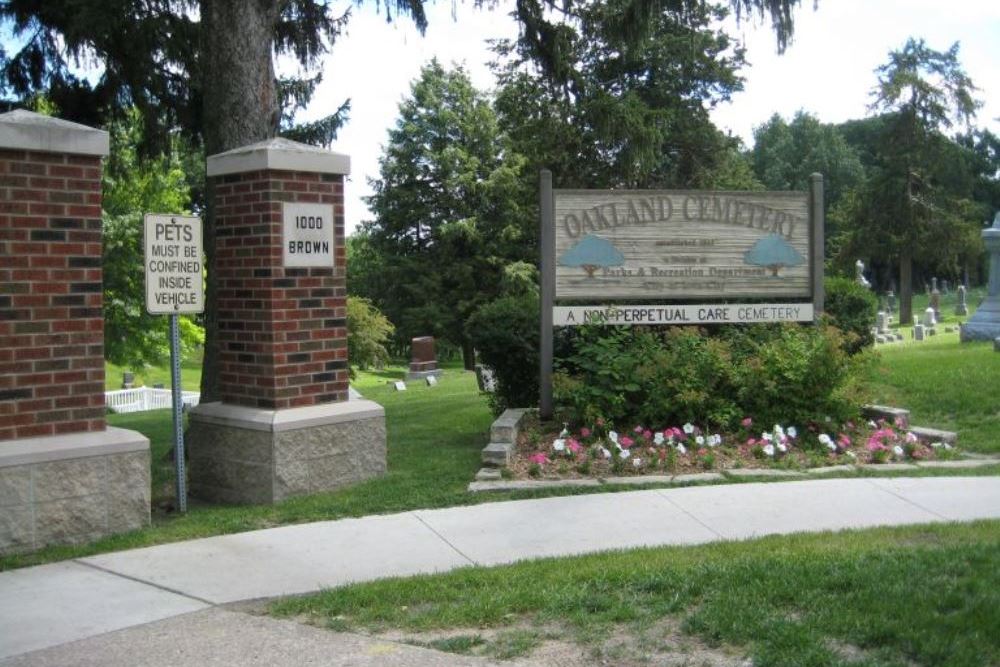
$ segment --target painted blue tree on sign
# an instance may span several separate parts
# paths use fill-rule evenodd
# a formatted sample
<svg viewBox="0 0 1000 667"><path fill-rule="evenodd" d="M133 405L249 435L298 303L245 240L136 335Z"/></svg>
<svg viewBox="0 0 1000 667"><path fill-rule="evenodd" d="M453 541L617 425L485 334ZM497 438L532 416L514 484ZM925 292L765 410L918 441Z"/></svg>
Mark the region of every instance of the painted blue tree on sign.
<svg viewBox="0 0 1000 667"><path fill-rule="evenodd" d="M752 265L765 267L771 270L773 276L777 276L781 268L801 265L806 261L797 250L793 247L779 234L771 234L756 242L744 255L744 263Z"/></svg>
<svg viewBox="0 0 1000 667"><path fill-rule="evenodd" d="M559 259L559 265L570 267L582 267L587 273L588 277L593 277L594 272L599 268L604 267L621 266L624 262L624 257L613 244L602 238L592 235L588 235L565 252Z"/></svg>

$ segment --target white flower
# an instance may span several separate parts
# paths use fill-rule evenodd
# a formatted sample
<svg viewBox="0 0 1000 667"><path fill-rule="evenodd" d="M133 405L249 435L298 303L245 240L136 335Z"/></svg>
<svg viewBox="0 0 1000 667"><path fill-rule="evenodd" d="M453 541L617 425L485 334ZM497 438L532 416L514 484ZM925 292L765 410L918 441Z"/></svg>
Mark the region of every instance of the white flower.
<svg viewBox="0 0 1000 667"><path fill-rule="evenodd" d="M638 468L642 466L642 460L639 458L634 458L632 461L634 468Z"/></svg>
<svg viewBox="0 0 1000 667"><path fill-rule="evenodd" d="M569 436L570 434L568 430L568 424L564 423L564 427L560 433L558 438L565 438Z"/></svg>
<svg viewBox="0 0 1000 667"><path fill-rule="evenodd" d="M561 439L557 439L552 442L552 447L554 451L560 451L560 452L565 450L566 446L565 440Z"/></svg>
<svg viewBox="0 0 1000 667"><path fill-rule="evenodd" d="M942 447L943 443L941 442L933 442L932 444L931 442L931 447L935 449L940 448Z"/></svg>
<svg viewBox="0 0 1000 667"><path fill-rule="evenodd" d="M797 429L793 426L792 426L787 429L786 434L791 438L797 438Z"/></svg>
<svg viewBox="0 0 1000 667"><path fill-rule="evenodd" d="M773 438L771 434L766 432L761 434L761 440L766 442L769 443L773 440Z"/></svg>
<svg viewBox="0 0 1000 667"><path fill-rule="evenodd" d="M787 447L784 442L779 442L777 445L777 449L782 453L786 453L787 451Z"/></svg>
<svg viewBox="0 0 1000 667"><path fill-rule="evenodd" d="M836 452L837 450L837 446L832 440L825 443L826 447L832 452Z"/></svg>
<svg viewBox="0 0 1000 667"><path fill-rule="evenodd" d="M608 436L609 440L614 443L618 445L618 433L615 431L609 431Z"/></svg>
<svg viewBox="0 0 1000 667"><path fill-rule="evenodd" d="M942 443L945 450L950 450L954 448L949 444L947 443Z"/></svg>
<svg viewBox="0 0 1000 667"><path fill-rule="evenodd" d="M818 441L829 448L832 443L833 445L833 440L829 435L825 433L821 433L818 437Z"/></svg>
<svg viewBox="0 0 1000 667"><path fill-rule="evenodd" d="M688 434L689 435L693 433L694 431L694 426L690 423L685 423L682 428L683 428L684 433Z"/></svg>
<svg viewBox="0 0 1000 667"><path fill-rule="evenodd" d="M720 445L722 441L721 435L715 434L709 437L708 443L710 447L714 447Z"/></svg>
<svg viewBox="0 0 1000 667"><path fill-rule="evenodd" d="M775 452L775 448L772 444L768 443L768 444L764 445L762 449L764 453L768 456L774 456Z"/></svg>
<svg viewBox="0 0 1000 667"><path fill-rule="evenodd" d="M902 447L898 445L897 445L893 447L893 451L895 455L901 457L904 455L904 451Z"/></svg>
<svg viewBox="0 0 1000 667"><path fill-rule="evenodd" d="M686 447L681 443L677 443L677 451L682 454L685 454L687 451Z"/></svg>
<svg viewBox="0 0 1000 667"><path fill-rule="evenodd" d="M612 458L611 457L611 452L607 449L603 447L601 447L599 451L603 458L608 459Z"/></svg>
<svg viewBox="0 0 1000 667"><path fill-rule="evenodd" d="M783 438L785 434L785 432L781 425L776 424L773 429L774 437L779 440Z"/></svg>
<svg viewBox="0 0 1000 667"><path fill-rule="evenodd" d="M626 449L620 449L619 452L619 457L622 459L628 459L630 456L630 452Z"/></svg>
<svg viewBox="0 0 1000 667"><path fill-rule="evenodd" d="M867 424L869 428L876 429L878 428L878 424L873 420L869 420Z"/></svg>
<svg viewBox="0 0 1000 667"><path fill-rule="evenodd" d="M654 443L657 445L662 445L665 440L663 432L656 432L654 435Z"/></svg>
<svg viewBox="0 0 1000 667"><path fill-rule="evenodd" d="M853 451L849 450L845 452L847 456L848 456L853 459L857 459L857 455Z"/></svg>
<svg viewBox="0 0 1000 667"><path fill-rule="evenodd" d="M918 439L916 435L911 432L907 432L905 439L906 442L911 444L916 443Z"/></svg>
<svg viewBox="0 0 1000 667"><path fill-rule="evenodd" d="M705 443L705 438L700 435L695 438L695 443L699 446L703 446Z"/></svg>

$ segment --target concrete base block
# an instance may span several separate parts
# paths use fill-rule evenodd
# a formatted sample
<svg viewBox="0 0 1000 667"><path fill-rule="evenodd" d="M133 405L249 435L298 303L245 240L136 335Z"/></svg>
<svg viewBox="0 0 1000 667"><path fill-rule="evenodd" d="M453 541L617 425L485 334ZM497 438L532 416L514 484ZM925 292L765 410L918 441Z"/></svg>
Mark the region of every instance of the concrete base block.
<svg viewBox="0 0 1000 667"><path fill-rule="evenodd" d="M29 552L48 545L85 543L113 534L142 528L150 524L150 461L149 440L137 432L110 427L105 430L0 442L0 554Z"/></svg>
<svg viewBox="0 0 1000 667"><path fill-rule="evenodd" d="M359 400L275 411L217 403L200 404L189 413L188 442L190 491L192 496L219 503L274 503L289 497L329 491L382 474L386 471L386 437L384 409L373 401Z"/></svg>

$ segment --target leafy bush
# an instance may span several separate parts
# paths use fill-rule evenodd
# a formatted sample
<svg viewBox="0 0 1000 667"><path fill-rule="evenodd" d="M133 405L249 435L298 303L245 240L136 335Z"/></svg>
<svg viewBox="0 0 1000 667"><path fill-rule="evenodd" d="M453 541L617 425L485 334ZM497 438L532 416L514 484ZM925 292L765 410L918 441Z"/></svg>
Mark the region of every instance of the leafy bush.
<svg viewBox="0 0 1000 667"><path fill-rule="evenodd" d="M831 323L845 334L844 345L849 353L855 354L875 343L872 328L876 325L877 307L877 298L871 290L858 284L855 280L843 277L827 277L824 282L825 294L825 311Z"/></svg>
<svg viewBox="0 0 1000 667"><path fill-rule="evenodd" d="M348 356L350 363L362 369L366 369L371 366L380 367L388 360L389 356L386 346L394 331L394 325L367 299L349 296L347 300Z"/></svg>
<svg viewBox="0 0 1000 667"><path fill-rule="evenodd" d="M791 325L758 327L724 327L712 335L693 328L646 329L584 328L577 332L572 353L562 358L554 383L557 404L569 411L566 417L574 423L592 423L601 418L614 424L643 424L649 427L690 422L732 429L746 415L761 423L820 423L827 418L843 420L857 415L860 361L845 354L840 333L834 328Z"/></svg>
<svg viewBox="0 0 1000 667"><path fill-rule="evenodd" d="M533 294L521 294L499 298L478 308L466 322L466 333L479 353L482 362L494 369L496 374L497 388L490 398L492 410L498 414L508 407L529 407L537 405L539 397L539 298Z"/></svg>

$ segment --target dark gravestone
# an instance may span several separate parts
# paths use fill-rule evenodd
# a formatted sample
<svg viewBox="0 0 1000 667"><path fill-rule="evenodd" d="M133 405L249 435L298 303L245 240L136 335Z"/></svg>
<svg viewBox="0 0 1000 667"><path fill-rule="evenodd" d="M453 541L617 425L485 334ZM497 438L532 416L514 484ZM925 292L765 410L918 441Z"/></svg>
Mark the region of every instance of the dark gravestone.
<svg viewBox="0 0 1000 667"><path fill-rule="evenodd" d="M441 372L437 367L434 337L428 336L413 338L411 342L411 360L406 378L408 380L415 380L424 379L431 376L440 376Z"/></svg>
<svg viewBox="0 0 1000 667"><path fill-rule="evenodd" d="M935 276L932 280L932 287L930 295L929 305L933 310L936 322L941 320L940 307L940 301L941 293L938 288L938 282Z"/></svg>
<svg viewBox="0 0 1000 667"><path fill-rule="evenodd" d="M131 372L123 372L122 379L122 389L129 389L133 388L134 384L134 374Z"/></svg>

